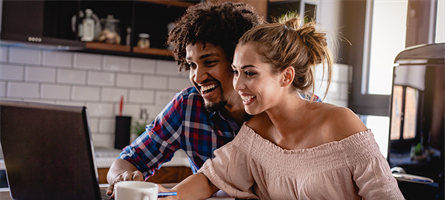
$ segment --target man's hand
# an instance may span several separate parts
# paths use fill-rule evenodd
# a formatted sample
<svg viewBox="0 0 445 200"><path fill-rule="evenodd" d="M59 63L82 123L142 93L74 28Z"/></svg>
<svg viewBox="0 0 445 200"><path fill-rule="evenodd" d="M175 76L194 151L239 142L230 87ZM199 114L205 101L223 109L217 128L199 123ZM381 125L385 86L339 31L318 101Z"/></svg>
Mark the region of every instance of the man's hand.
<svg viewBox="0 0 445 200"><path fill-rule="evenodd" d="M125 160L119 159L118 159L113 162L107 175L107 180L109 184L109 188L108 189L107 194L112 196L113 198L114 196L114 187L117 182L124 181L144 181L144 177L142 173L134 166L129 162Z"/></svg>
<svg viewBox="0 0 445 200"><path fill-rule="evenodd" d="M142 173L140 171L136 170L137 171L126 171L122 173L115 177L113 181L109 182L109 185L107 193L108 195L112 195L113 198L114 196L114 187L116 183L123 181L144 181L144 177Z"/></svg>

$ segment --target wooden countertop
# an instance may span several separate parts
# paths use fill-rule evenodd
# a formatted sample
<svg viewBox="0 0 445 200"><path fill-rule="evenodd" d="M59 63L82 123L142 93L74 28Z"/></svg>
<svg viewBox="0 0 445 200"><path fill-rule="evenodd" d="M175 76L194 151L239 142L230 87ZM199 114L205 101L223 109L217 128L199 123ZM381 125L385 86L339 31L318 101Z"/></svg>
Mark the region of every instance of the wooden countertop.
<svg viewBox="0 0 445 200"><path fill-rule="evenodd" d="M12 200L11 196L10 198L9 188L0 188L0 199L3 200ZM208 200L235 200L235 198L227 197L210 197L212 198L208 198ZM174 186L177 183L169 183L165 184L160 184L166 188L170 188ZM101 184L99 185L101 189L106 189L108 188L108 184Z"/></svg>

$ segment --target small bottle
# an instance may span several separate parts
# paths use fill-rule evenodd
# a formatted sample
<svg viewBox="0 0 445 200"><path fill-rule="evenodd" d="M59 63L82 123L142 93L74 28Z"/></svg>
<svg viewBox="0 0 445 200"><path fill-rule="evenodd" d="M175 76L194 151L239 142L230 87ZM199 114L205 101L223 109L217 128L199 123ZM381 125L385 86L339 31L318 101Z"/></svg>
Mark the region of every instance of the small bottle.
<svg viewBox="0 0 445 200"><path fill-rule="evenodd" d="M95 22L93 18L92 17L93 13L91 9L86 9L85 12L86 16L85 19L82 20L82 32L83 32L81 40L84 41L93 41L94 39L95 31Z"/></svg>
<svg viewBox="0 0 445 200"><path fill-rule="evenodd" d="M127 27L126 43L127 46L130 46L131 38L131 27Z"/></svg>
<svg viewBox="0 0 445 200"><path fill-rule="evenodd" d="M171 22L167 24L167 28L168 32L171 32L174 28L176 25L176 23L175 22ZM174 47L173 41L172 43L171 41L168 45L167 49L171 51L173 51Z"/></svg>
<svg viewBox="0 0 445 200"><path fill-rule="evenodd" d="M149 38L149 34L145 33L140 33L139 36L139 40L137 44L137 46L141 48L141 49L148 48L149 48L150 44L150 42L148 38Z"/></svg>

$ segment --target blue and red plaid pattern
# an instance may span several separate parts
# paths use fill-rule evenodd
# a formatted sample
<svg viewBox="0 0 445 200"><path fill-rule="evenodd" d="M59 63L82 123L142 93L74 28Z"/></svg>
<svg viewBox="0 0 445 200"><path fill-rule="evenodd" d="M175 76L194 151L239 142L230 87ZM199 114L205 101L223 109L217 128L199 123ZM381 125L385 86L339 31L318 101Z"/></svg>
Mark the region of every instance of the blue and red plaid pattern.
<svg viewBox="0 0 445 200"><path fill-rule="evenodd" d="M176 94L172 101L170 101L160 114L154 120L151 124L147 125L145 132L122 151L118 159L124 159L130 162L148 178L153 175L155 170L160 168L162 164L171 160L176 150L183 149L188 155L193 172L196 172L208 158L212 158L214 150L231 141L240 128L233 120L224 118L219 112L213 113L209 113L204 107L204 103L203 99L194 87L189 87Z"/></svg>

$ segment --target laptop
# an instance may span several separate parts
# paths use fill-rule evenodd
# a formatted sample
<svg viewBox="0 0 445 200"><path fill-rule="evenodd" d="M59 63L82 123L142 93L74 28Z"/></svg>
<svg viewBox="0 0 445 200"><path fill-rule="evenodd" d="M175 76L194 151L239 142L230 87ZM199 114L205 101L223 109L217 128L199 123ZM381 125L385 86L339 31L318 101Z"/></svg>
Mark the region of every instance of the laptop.
<svg viewBox="0 0 445 200"><path fill-rule="evenodd" d="M87 119L86 107L77 107L26 102L0 101L0 140L4 156L7 178L10 189L10 194L13 199L43 199L47 200L58 199L68 200L91 199L97 200L104 199L111 199L99 188L97 168L95 164L93 147Z"/></svg>

